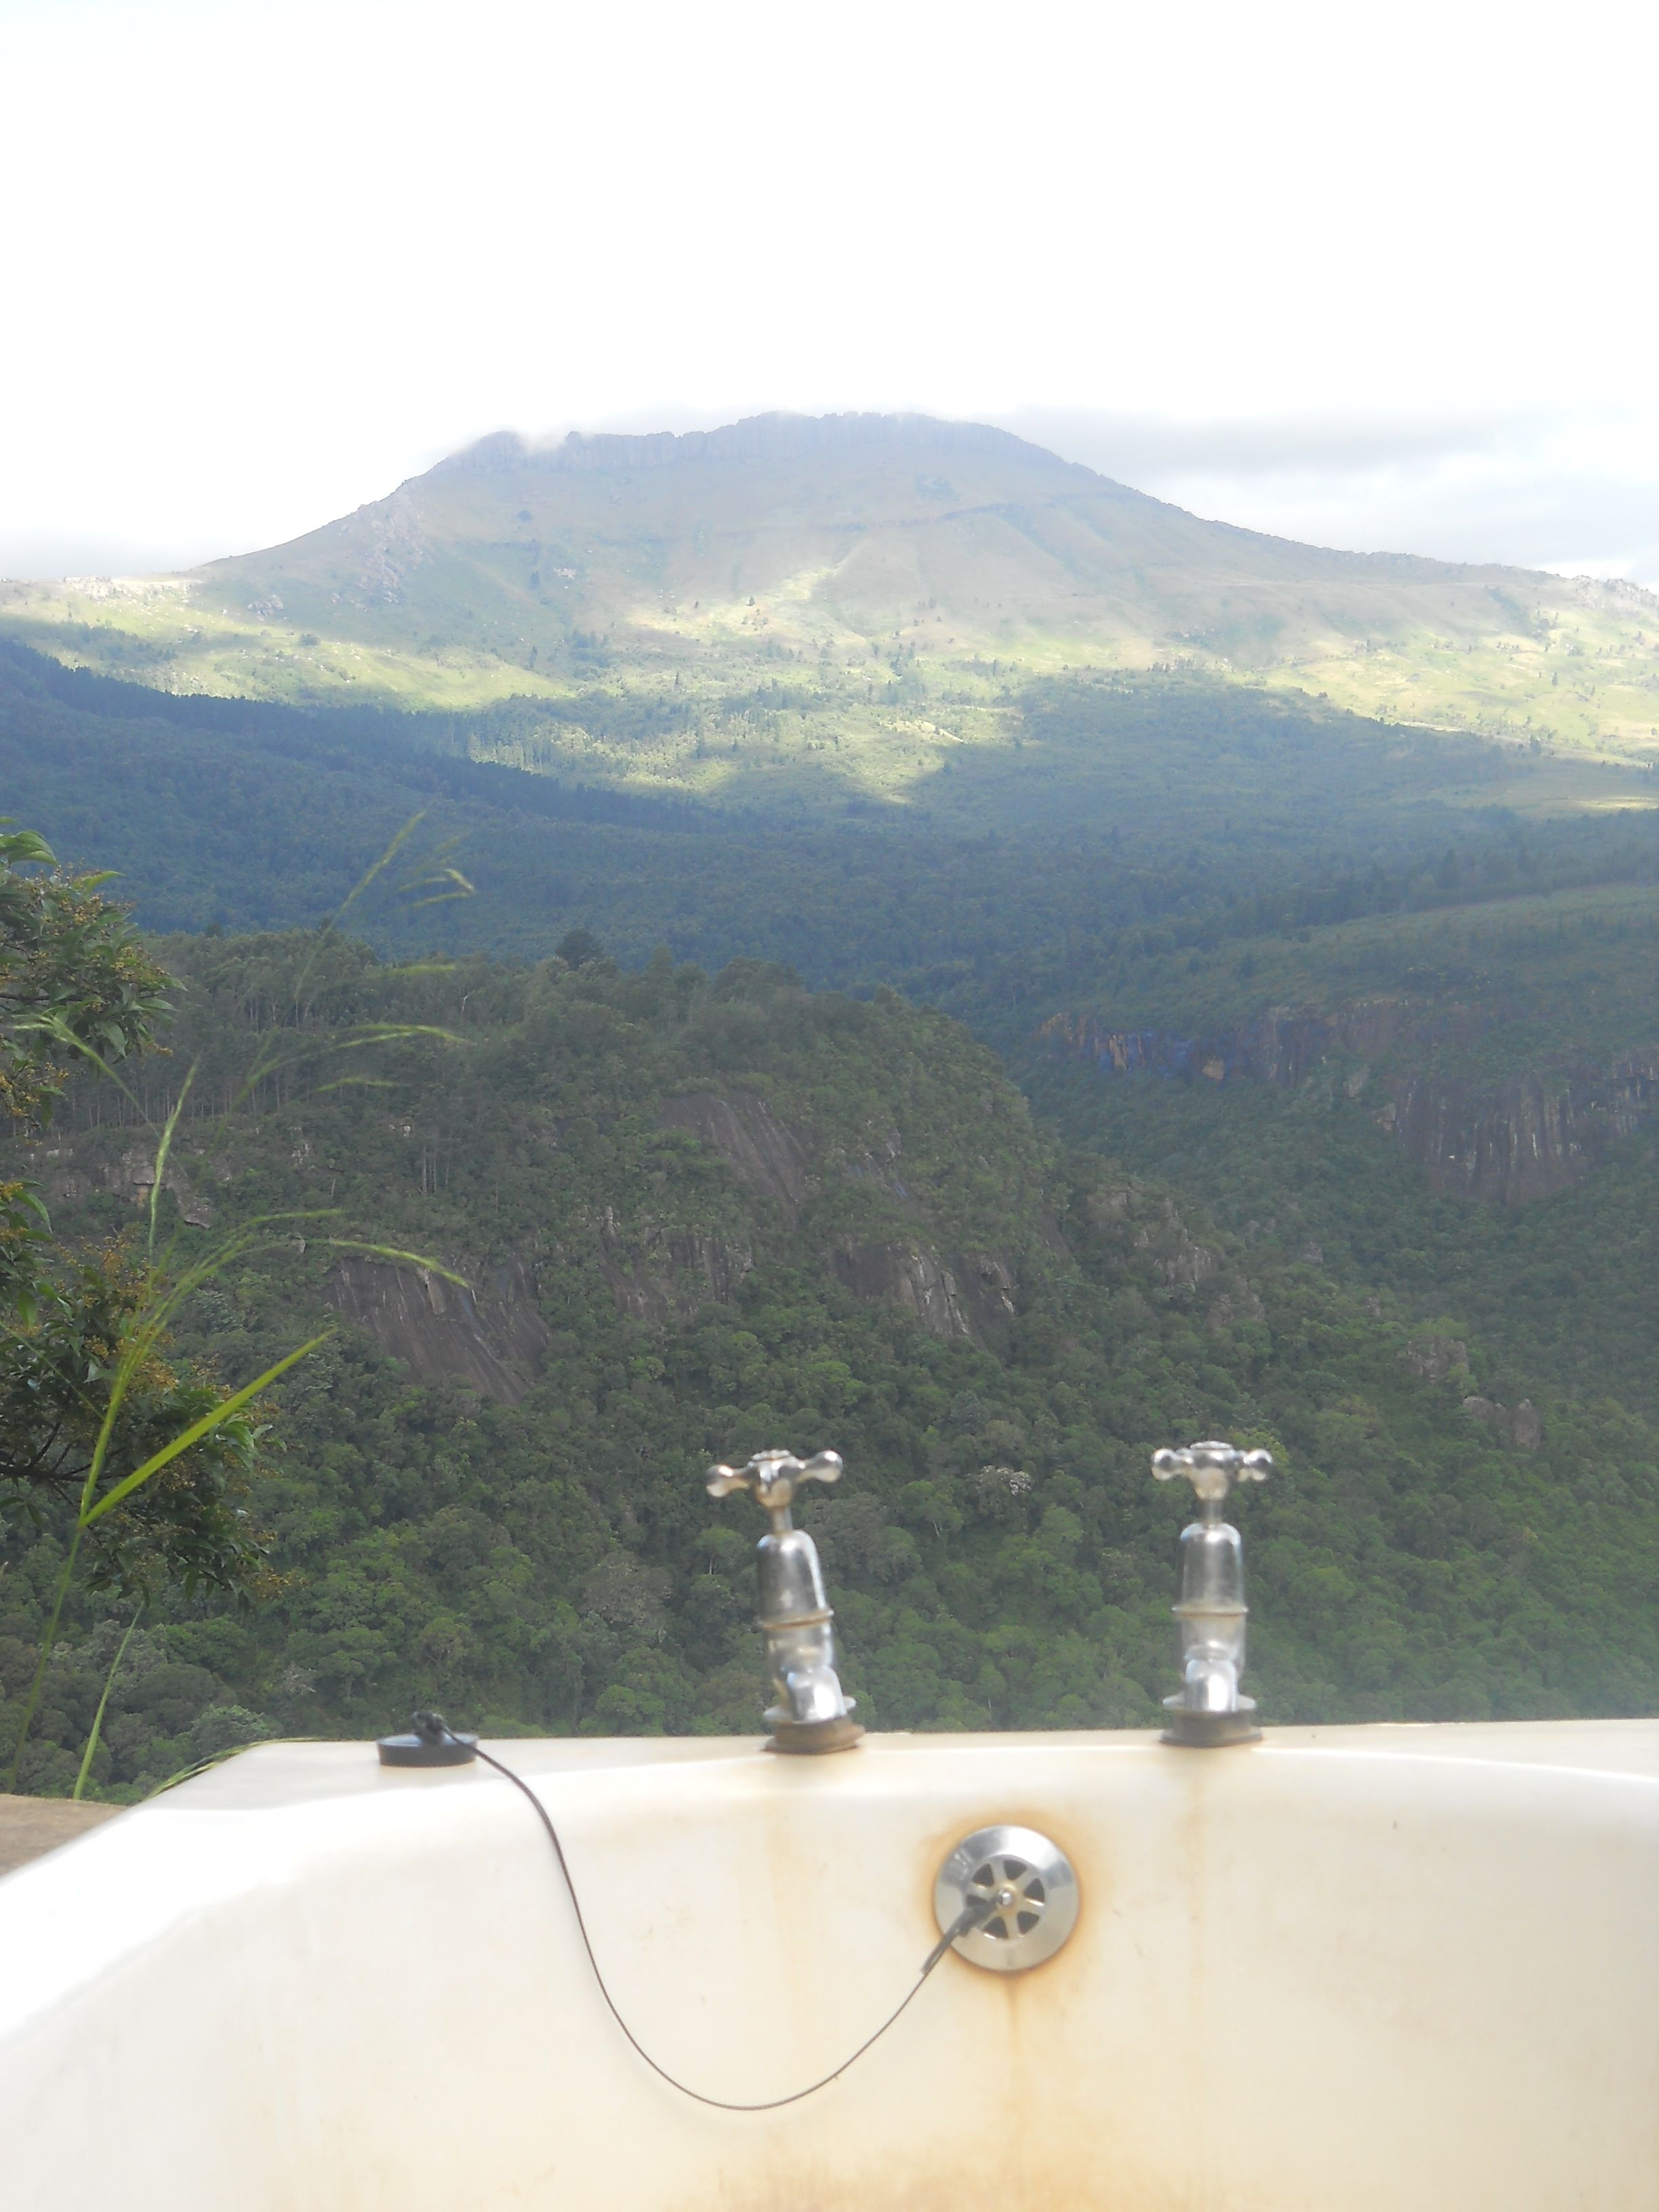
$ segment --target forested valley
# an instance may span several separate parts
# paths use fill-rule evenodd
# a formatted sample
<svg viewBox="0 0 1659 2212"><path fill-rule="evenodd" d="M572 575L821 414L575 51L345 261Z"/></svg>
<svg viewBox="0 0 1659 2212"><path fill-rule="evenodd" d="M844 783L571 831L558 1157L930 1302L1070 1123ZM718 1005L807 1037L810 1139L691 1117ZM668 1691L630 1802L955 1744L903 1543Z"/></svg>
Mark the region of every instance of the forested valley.
<svg viewBox="0 0 1659 2212"><path fill-rule="evenodd" d="M1517 806L1514 751L1199 682L1032 678L1018 693L1018 741L961 762L901 808L770 798L764 769L719 807L499 765L477 720L158 698L9 649L0 660L0 755L9 808L73 865L108 868L170 978L160 1050L71 1080L49 1127L19 1125L6 1171L41 1193L58 1265L202 1271L168 1334L179 1370L237 1388L323 1336L259 1402L259 1433L224 1492L256 1567L215 1583L99 1526L67 1606L22 1749L20 1787L69 1789L107 1689L88 1787L131 1799L197 1759L272 1735L370 1734L425 1697L493 1731L746 1731L758 1711L746 1516L703 1496L702 1468L772 1443L843 1452L846 1480L812 1505L862 1715L879 1728L1152 1725L1170 1673L1172 1555L1181 1504L1148 1480L1152 1449L1211 1432L1273 1449L1279 1474L1248 1500L1254 1687L1273 1720L1648 1711L1659 1696L1659 1411L1651 1388L1659 1208L1654 964L1659 845L1652 811ZM11 1487L0 1583L0 1712L27 1700L70 1538L64 1509Z"/></svg>

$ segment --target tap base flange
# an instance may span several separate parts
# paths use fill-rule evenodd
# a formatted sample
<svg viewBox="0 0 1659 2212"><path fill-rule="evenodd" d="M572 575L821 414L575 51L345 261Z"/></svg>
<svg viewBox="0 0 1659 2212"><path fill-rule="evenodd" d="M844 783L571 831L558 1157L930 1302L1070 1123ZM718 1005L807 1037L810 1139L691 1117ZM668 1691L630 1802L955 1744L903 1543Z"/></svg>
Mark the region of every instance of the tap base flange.
<svg viewBox="0 0 1659 2212"><path fill-rule="evenodd" d="M780 1753L816 1755L851 1749L866 1732L863 1725L844 1716L827 1720L803 1723L783 1720L774 1723L765 1749Z"/></svg>
<svg viewBox="0 0 1659 2212"><path fill-rule="evenodd" d="M1255 1723L1254 1705L1247 1701L1242 1709L1232 1712L1207 1712L1184 1708L1173 1700L1165 1700L1170 1721L1160 1739L1163 1742L1181 1747L1200 1748L1222 1747L1261 1741L1262 1731Z"/></svg>
<svg viewBox="0 0 1659 2212"><path fill-rule="evenodd" d="M477 1736L462 1732L434 1740L417 1733L391 1735L376 1740L380 1764L384 1766L429 1768L452 1766L474 1761Z"/></svg>

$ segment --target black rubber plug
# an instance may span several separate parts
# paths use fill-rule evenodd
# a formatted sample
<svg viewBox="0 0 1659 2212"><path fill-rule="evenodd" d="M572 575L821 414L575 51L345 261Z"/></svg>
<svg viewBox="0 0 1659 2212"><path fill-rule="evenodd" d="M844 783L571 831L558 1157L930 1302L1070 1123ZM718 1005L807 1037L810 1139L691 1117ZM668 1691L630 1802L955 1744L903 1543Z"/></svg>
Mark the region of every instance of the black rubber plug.
<svg viewBox="0 0 1659 2212"><path fill-rule="evenodd" d="M390 1766L432 1768L457 1765L475 1760L477 1736L451 1730L441 1714L422 1710L412 1716L411 1732L376 1740L380 1764Z"/></svg>

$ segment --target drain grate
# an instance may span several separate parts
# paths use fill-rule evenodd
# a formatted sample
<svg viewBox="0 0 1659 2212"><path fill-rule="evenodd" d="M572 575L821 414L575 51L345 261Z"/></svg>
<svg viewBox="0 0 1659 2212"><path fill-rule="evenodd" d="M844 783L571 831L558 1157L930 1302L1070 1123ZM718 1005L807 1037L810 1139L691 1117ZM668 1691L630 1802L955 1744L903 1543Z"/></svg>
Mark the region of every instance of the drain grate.
<svg viewBox="0 0 1659 2212"><path fill-rule="evenodd" d="M951 1928L969 1901L982 1906L985 1917L953 1943L956 1953L976 1965L1003 1972L1023 1971L1054 1955L1067 1939L1076 1921L1079 1901L1075 1871L1057 1845L1037 1832L1011 1824L978 1830L958 1844L940 1867L935 1887L935 1914L942 1932Z"/></svg>

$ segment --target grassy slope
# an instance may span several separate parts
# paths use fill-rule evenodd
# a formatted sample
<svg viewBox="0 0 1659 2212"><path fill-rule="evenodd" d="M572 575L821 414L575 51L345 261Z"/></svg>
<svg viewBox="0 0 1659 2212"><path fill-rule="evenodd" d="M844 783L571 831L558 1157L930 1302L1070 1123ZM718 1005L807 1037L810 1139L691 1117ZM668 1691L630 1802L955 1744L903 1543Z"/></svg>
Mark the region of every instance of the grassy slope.
<svg viewBox="0 0 1659 2212"><path fill-rule="evenodd" d="M290 545L211 564L187 586L3 586L0 624L62 658L171 689L303 700L370 696L404 704L473 709L511 696L568 702L593 679L680 711L681 731L647 754L606 753L599 732L582 733L615 778L674 776L708 793L725 782L735 698L787 684L797 743L848 755L867 783L899 787L955 747L1008 741L1006 675L1178 665L1232 680L1269 681L1368 714L1464 728L1599 757L1645 762L1659 750L1659 604L1630 586L1583 584L1527 572L1328 552L1201 521L997 432L900 418L829 418L822 423L767 421L696 439L591 441L548 454L494 439Z"/></svg>

